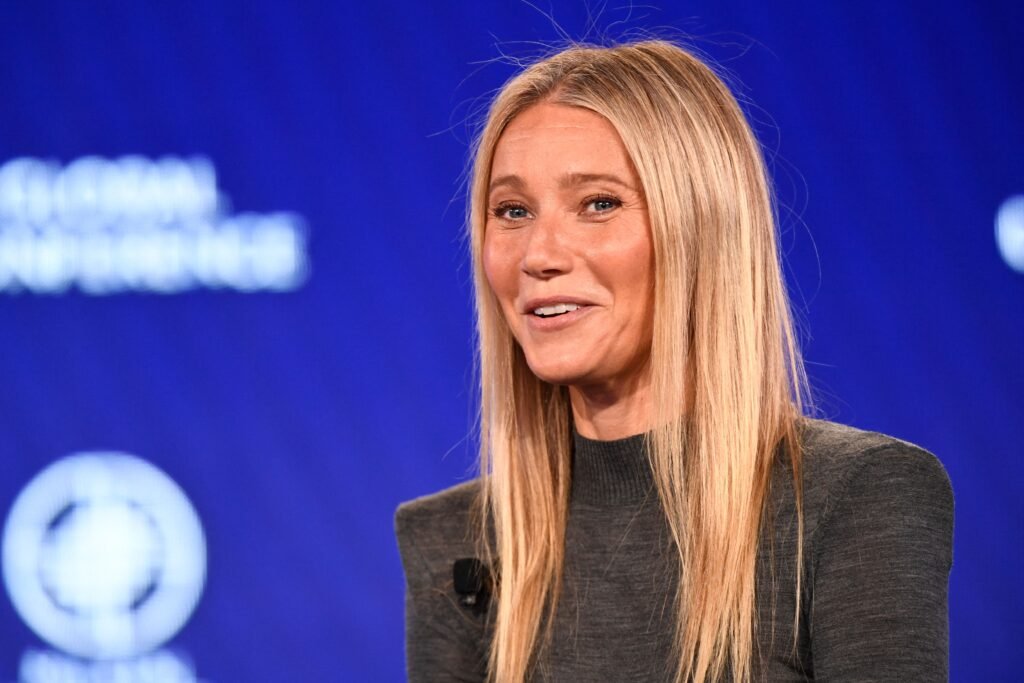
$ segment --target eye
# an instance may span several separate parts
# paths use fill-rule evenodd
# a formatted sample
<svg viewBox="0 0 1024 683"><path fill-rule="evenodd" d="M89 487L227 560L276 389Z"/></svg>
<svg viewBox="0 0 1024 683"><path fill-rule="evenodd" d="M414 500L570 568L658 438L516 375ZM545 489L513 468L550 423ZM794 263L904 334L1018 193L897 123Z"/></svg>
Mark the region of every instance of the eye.
<svg viewBox="0 0 1024 683"><path fill-rule="evenodd" d="M623 202L615 197L607 195L589 197L583 201L585 212L601 214L607 213L621 206Z"/></svg>
<svg viewBox="0 0 1024 683"><path fill-rule="evenodd" d="M523 205L513 202L502 202L492 209L492 213L496 218L515 221L524 219L529 217L529 212Z"/></svg>

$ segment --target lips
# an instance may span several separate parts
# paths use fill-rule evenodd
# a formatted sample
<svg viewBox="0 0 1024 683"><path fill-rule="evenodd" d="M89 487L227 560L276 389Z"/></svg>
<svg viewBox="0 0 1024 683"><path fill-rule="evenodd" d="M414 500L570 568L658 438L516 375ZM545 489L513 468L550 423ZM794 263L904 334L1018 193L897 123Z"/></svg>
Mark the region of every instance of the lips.
<svg viewBox="0 0 1024 683"><path fill-rule="evenodd" d="M549 317L575 311L580 307L576 304L572 303L561 303L553 306L541 307L534 310L533 314L542 317Z"/></svg>
<svg viewBox="0 0 1024 683"><path fill-rule="evenodd" d="M594 305L591 301L571 296L553 296L549 297L529 299L521 308L520 312L527 315L535 315L539 312L545 316L563 314Z"/></svg>
<svg viewBox="0 0 1024 683"><path fill-rule="evenodd" d="M530 299L523 307L522 312L526 320L527 328L535 332L557 332L573 325L590 314L597 307L588 301L572 297L550 297L542 299Z"/></svg>

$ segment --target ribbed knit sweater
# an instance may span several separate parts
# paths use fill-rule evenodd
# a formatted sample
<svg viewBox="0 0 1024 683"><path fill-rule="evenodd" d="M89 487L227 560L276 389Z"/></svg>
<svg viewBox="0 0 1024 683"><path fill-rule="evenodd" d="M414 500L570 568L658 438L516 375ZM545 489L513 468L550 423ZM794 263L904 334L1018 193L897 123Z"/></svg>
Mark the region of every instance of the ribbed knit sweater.
<svg viewBox="0 0 1024 683"><path fill-rule="evenodd" d="M791 469L783 452L774 465L770 496L770 533L763 534L758 560L755 680L782 681L938 681L947 679L947 587L952 558L952 493L946 472L934 456L910 444L889 437L810 419L801 431L804 454L805 561L799 633L794 653L792 628L795 606L796 521ZM551 640L538 654L530 679L537 681L669 681L674 671L673 635L678 568L669 530L660 506L642 435L616 441L595 441L575 435L573 477L565 550L565 572ZM490 631L489 613L477 614L459 604L452 580L453 561L474 555L470 510L480 486L474 481L400 506L396 526L407 582L406 653L410 681L483 681Z"/></svg>

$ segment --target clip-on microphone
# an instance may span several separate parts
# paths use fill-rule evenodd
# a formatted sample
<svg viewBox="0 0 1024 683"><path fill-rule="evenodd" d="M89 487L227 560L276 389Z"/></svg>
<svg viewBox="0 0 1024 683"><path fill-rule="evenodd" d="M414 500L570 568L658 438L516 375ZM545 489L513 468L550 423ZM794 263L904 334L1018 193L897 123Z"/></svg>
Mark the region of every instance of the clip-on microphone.
<svg viewBox="0 0 1024 683"><path fill-rule="evenodd" d="M463 558L455 561L453 565L453 574L454 590L458 595L459 604L471 611L476 615L480 615L487 609L493 585L492 575L487 565L476 558Z"/></svg>

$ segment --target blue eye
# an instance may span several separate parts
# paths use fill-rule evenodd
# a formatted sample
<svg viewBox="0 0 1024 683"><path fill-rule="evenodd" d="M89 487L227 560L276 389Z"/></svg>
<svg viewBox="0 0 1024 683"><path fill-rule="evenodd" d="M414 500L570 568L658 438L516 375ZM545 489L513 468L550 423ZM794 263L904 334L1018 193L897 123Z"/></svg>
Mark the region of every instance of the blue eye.
<svg viewBox="0 0 1024 683"><path fill-rule="evenodd" d="M585 208L597 213L605 213L621 206L622 202L616 198L608 196L599 196L584 200L585 204Z"/></svg>
<svg viewBox="0 0 1024 683"><path fill-rule="evenodd" d="M521 205L512 203L503 203L495 207L492 212L495 217L510 220L520 220L528 217L529 213L527 209Z"/></svg>

